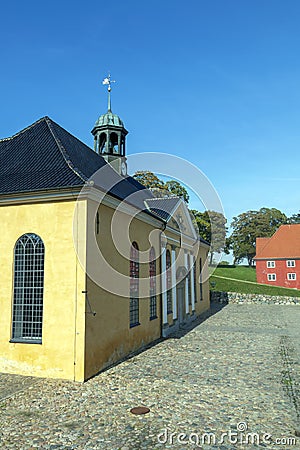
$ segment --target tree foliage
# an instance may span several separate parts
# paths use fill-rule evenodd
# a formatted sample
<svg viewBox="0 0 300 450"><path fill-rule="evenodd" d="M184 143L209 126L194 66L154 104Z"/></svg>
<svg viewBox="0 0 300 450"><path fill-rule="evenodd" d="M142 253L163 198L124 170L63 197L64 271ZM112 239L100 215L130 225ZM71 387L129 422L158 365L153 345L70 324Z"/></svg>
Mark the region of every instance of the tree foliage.
<svg viewBox="0 0 300 450"><path fill-rule="evenodd" d="M300 224L300 212L296 214L293 214L290 218L289 216L288 223L291 224Z"/></svg>
<svg viewBox="0 0 300 450"><path fill-rule="evenodd" d="M181 185L178 181L172 180L165 182L158 177L150 171L138 171L132 176L147 188L152 190L155 196L160 197L176 196L182 198L187 204L189 200L189 195L185 187Z"/></svg>
<svg viewBox="0 0 300 450"><path fill-rule="evenodd" d="M170 181L165 182L165 188L174 195L181 198L187 203L189 202L189 195L185 187L181 185L178 181L172 180Z"/></svg>
<svg viewBox="0 0 300 450"><path fill-rule="evenodd" d="M253 263L253 259L256 253L256 238L261 237L271 237L280 225L288 223L286 215L276 208L266 208L264 207L257 211L251 210L234 217L231 226L233 230L232 234L227 240L226 250L233 250L234 262L239 262L243 259L246 258L250 267Z"/></svg>
<svg viewBox="0 0 300 450"><path fill-rule="evenodd" d="M220 253L225 250L226 244L226 236L227 230L226 223L227 221L223 214L219 212L209 210L204 212L200 212L196 210L192 210L193 216L199 231L199 235L204 239L210 243L210 264L212 263L214 254L216 253Z"/></svg>
<svg viewBox="0 0 300 450"><path fill-rule="evenodd" d="M155 174L149 171L137 171L133 176L133 177L147 188L149 189L154 188L160 189L164 189L164 182L158 178Z"/></svg>

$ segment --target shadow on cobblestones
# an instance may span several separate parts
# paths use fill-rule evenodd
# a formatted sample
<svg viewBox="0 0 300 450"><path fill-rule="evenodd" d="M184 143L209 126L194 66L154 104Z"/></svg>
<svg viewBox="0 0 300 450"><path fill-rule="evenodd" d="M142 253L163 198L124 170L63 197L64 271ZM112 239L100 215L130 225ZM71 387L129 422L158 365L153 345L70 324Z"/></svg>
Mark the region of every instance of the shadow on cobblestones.
<svg viewBox="0 0 300 450"><path fill-rule="evenodd" d="M216 314L222 310L223 308L227 306L227 304L225 303L221 303L216 301L212 301L210 305L210 309L199 316L193 321L180 327L181 328L177 331L173 333L167 338L166 339L172 338L172 339L176 338L179 339L184 336L191 331L200 324L204 322L212 316Z"/></svg>
<svg viewBox="0 0 300 450"><path fill-rule="evenodd" d="M224 303L222 304L217 301L212 301L210 304L210 309L199 316L195 320L180 327L180 329L166 337L162 337L152 342L133 352L121 359L117 362L109 366L103 370L99 372L90 378L91 379L95 378L100 374L105 372L117 366L123 362L130 362L130 360L141 354L154 347L158 344L164 341L171 339L179 339L181 338L190 332L200 324L204 322L212 316L216 314L228 305Z"/></svg>
<svg viewBox="0 0 300 450"><path fill-rule="evenodd" d="M14 374L0 373L0 402L16 394L17 393L27 389L34 384L38 382L40 378L18 375Z"/></svg>
<svg viewBox="0 0 300 450"><path fill-rule="evenodd" d="M284 390L290 399L295 408L297 420L296 425L296 432L298 436L300 433L300 400L299 381L297 378L297 373L294 369L297 364L294 357L295 350L291 338L285 335L280 338L280 353L282 358L283 364L282 376L281 381Z"/></svg>

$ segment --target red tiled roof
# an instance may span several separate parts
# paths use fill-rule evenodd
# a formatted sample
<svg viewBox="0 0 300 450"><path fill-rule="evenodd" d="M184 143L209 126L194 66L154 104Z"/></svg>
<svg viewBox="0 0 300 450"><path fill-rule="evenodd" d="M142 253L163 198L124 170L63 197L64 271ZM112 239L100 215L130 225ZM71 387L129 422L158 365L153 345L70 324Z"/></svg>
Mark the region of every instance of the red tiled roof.
<svg viewBox="0 0 300 450"><path fill-rule="evenodd" d="M274 234L271 238L257 238L256 243L256 254L255 259L282 258L300 258L300 224L293 224L291 225L282 225Z"/></svg>

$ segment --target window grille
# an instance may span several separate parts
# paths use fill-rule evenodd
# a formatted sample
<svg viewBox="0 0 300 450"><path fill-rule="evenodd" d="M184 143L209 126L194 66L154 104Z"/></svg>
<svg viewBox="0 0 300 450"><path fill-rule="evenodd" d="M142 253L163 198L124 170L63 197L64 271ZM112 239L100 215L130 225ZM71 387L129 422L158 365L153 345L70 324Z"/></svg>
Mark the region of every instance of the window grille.
<svg viewBox="0 0 300 450"><path fill-rule="evenodd" d="M156 288L156 268L155 251L153 247L150 250L149 272L150 286L150 320L156 318L157 316L157 309Z"/></svg>
<svg viewBox="0 0 300 450"><path fill-rule="evenodd" d="M286 263L287 267L295 267L295 260L287 260Z"/></svg>
<svg viewBox="0 0 300 450"><path fill-rule="evenodd" d="M191 295L191 277L190 258L188 253L187 263L187 267L188 275L187 273L188 285L188 302L190 306L192 304Z"/></svg>
<svg viewBox="0 0 300 450"><path fill-rule="evenodd" d="M139 266L138 245L134 241L131 247L130 260L130 327L134 326L139 325Z"/></svg>
<svg viewBox="0 0 300 450"><path fill-rule="evenodd" d="M166 277L167 297L167 314L172 313L172 284L171 265L171 257L170 252L168 249L166 252Z"/></svg>
<svg viewBox="0 0 300 450"><path fill-rule="evenodd" d="M12 335L13 340L28 342L28 341L41 342L42 340L43 299L44 281L44 257L45 251L43 242L40 237L34 234L25 234L19 238L15 246L14 255L14 285L13 308Z"/></svg>
<svg viewBox="0 0 300 450"><path fill-rule="evenodd" d="M197 280L196 275L197 271L196 264L196 259L197 258L193 257L193 270L194 280L193 278L194 284L194 288L195 304L197 301Z"/></svg>
<svg viewBox="0 0 300 450"><path fill-rule="evenodd" d="M200 301L203 301L203 286L202 269L202 258L200 258L199 265L199 269L200 273L199 278L200 276Z"/></svg>

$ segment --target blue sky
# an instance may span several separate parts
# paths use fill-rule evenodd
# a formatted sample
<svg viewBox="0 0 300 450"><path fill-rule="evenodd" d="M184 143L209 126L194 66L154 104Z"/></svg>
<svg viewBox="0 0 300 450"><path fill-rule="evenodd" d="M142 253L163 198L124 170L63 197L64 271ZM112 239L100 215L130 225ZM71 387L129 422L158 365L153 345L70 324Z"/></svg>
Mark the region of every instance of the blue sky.
<svg viewBox="0 0 300 450"><path fill-rule="evenodd" d="M130 154L140 152L166 152L185 158L198 166L212 182L221 198L228 221L241 212L262 207L275 207L290 215L300 210L300 125L300 29L299 24L300 4L298 0L204 0L184 1L154 0L146 2L130 0L109 2L99 1L78 2L60 1L42 2L34 0L28 2L15 1L1 5L0 49L1 55L0 89L1 107L0 137L7 137L46 115L92 147L92 137L90 132L97 117L106 110L106 93L101 81L109 70L116 81L112 98L113 111L119 114L130 132L127 139L127 149ZM192 207L200 206L194 201Z"/></svg>

